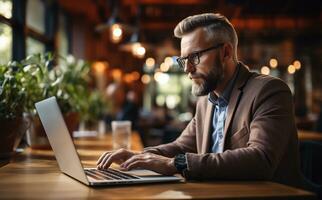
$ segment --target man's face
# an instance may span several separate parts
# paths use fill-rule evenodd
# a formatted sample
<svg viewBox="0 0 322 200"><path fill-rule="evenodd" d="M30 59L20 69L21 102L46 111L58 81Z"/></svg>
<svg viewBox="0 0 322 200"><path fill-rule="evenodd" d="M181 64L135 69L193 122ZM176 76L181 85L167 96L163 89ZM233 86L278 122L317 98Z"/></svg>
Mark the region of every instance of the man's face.
<svg viewBox="0 0 322 200"><path fill-rule="evenodd" d="M192 94L198 96L202 96L214 91L223 79L224 75L224 65L220 58L220 47L206 52L200 55L200 62L198 65L194 66L187 61L184 69L192 81ZM210 47L217 44L206 42L207 34L202 28L198 28L192 32L183 36L181 40L181 56L184 57L196 51L199 51Z"/></svg>

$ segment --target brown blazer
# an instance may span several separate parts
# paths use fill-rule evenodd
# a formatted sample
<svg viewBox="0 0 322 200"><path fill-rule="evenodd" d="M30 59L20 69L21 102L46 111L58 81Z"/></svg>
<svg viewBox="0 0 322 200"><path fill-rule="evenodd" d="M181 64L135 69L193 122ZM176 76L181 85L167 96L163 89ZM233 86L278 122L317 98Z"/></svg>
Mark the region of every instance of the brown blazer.
<svg viewBox="0 0 322 200"><path fill-rule="evenodd" d="M213 106L208 100L208 96L200 97L197 103L196 113L194 117L179 137L174 142L146 149L147 151L163 155L169 157L173 157L180 153L186 153L188 168L184 174L187 179L204 180L208 179L243 180L269 180L299 187L302 186L299 170L299 158L297 132L294 119L292 95L288 86L281 80L273 77L250 72L244 64L240 63L240 67L238 75L230 97L224 131L225 138L224 153L210 153L212 127L211 126Z"/></svg>

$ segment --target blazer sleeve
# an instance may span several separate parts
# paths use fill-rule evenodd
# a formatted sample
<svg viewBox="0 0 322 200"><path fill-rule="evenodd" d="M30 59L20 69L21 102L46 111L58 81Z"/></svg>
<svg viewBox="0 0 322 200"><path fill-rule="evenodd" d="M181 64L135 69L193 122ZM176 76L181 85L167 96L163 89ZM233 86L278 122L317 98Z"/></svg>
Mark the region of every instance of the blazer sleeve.
<svg viewBox="0 0 322 200"><path fill-rule="evenodd" d="M153 147L149 147L145 148L143 152L148 152L157 154L162 155L168 157L173 157L178 154L183 153L181 154L188 152L196 153L197 152L196 147L196 130L195 132L196 126L196 121L195 116L189 123L178 138L173 142Z"/></svg>
<svg viewBox="0 0 322 200"><path fill-rule="evenodd" d="M287 85L283 82L277 79L272 79L266 83L254 99L252 110L253 112L250 127L249 139L247 143L247 147L224 151L223 153L211 153L203 154L187 153L188 170L183 175L188 179L239 179L270 180L273 176L274 172L277 167L280 160L286 150L291 134L296 133L293 112L292 95Z"/></svg>

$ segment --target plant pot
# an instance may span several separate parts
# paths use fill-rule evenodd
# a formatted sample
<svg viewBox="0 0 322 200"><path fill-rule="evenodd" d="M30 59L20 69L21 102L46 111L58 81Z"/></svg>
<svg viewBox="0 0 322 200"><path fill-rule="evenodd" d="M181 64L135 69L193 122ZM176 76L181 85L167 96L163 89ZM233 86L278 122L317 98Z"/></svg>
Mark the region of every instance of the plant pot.
<svg viewBox="0 0 322 200"><path fill-rule="evenodd" d="M27 132L27 140L32 149L51 149L51 147L44 129L42 125L38 115L25 114L25 115L29 120L31 125ZM73 136L73 131L77 130L79 122L79 117L78 113L68 113L63 115L64 119L65 122L71 136Z"/></svg>
<svg viewBox="0 0 322 200"><path fill-rule="evenodd" d="M71 136L73 136L73 132L77 130L78 130L79 122L80 120L79 113L75 112L71 112L63 114L64 119L67 127Z"/></svg>
<svg viewBox="0 0 322 200"><path fill-rule="evenodd" d="M9 158L13 155L21 140L29 125L28 121L21 117L17 117L19 118L11 119L1 119L0 122L0 131L1 129L0 136L0 157L1 159L5 159Z"/></svg>
<svg viewBox="0 0 322 200"><path fill-rule="evenodd" d="M30 121L30 126L28 130L27 131L27 141L31 148L34 149L51 149L47 136L39 118L38 115L26 114L25 113L25 117Z"/></svg>

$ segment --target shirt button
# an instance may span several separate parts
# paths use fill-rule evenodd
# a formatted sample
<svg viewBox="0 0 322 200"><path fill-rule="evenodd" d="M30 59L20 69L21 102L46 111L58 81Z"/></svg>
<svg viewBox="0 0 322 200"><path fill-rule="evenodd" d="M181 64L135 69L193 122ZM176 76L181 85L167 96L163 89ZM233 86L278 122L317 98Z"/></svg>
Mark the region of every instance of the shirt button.
<svg viewBox="0 0 322 200"><path fill-rule="evenodd" d="M223 135L220 134L219 137L221 140L223 137Z"/></svg>

